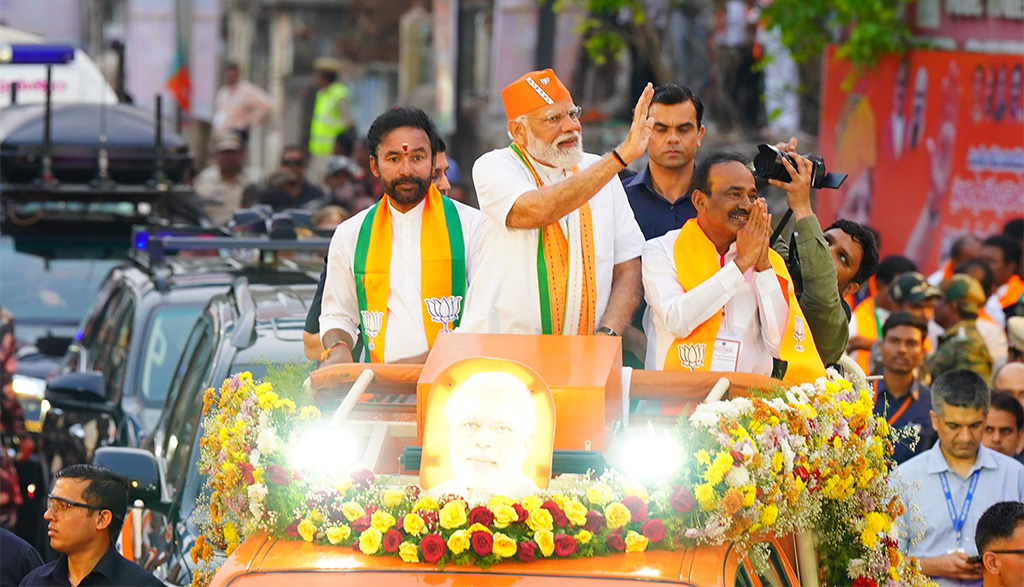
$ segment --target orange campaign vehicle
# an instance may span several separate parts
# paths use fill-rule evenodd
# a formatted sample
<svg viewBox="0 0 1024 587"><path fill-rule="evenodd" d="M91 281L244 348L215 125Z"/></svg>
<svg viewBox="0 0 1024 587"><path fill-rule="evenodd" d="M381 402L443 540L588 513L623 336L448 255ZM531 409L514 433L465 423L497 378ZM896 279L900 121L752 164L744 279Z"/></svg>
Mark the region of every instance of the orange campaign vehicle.
<svg viewBox="0 0 1024 587"><path fill-rule="evenodd" d="M194 586L332 585L482 585L505 586L621 585L635 581L702 586L926 585L915 559L901 555L899 528L904 509L898 484L889 474L894 431L872 413L872 396L833 372L812 382L791 384L751 374L630 371L621 366L621 342L617 337L500 335L440 333L424 365L334 365L314 371L301 389L241 372L205 392L198 469L208 483L193 516L204 531L191 547ZM679 418L662 416L658 401L691 400Z"/></svg>

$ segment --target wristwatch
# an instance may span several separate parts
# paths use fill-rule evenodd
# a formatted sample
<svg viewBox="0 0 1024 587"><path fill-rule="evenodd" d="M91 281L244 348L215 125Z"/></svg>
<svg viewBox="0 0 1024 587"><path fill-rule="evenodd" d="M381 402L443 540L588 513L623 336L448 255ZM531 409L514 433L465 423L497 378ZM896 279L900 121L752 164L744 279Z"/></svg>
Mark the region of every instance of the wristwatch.
<svg viewBox="0 0 1024 587"><path fill-rule="evenodd" d="M595 330L595 334L603 333L612 336L621 336L609 327L605 326L601 326Z"/></svg>

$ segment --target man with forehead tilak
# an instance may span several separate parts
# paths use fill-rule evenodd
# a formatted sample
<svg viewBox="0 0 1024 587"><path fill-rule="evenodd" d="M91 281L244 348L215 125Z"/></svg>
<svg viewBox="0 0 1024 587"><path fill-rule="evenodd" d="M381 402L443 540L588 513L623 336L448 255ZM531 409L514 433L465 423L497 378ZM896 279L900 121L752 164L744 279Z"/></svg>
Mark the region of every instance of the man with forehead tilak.
<svg viewBox="0 0 1024 587"><path fill-rule="evenodd" d="M393 108L376 118L368 132L367 142L371 153L370 168L386 192L379 202L339 225L331 241L319 324L324 351L321 360L324 364L351 362L353 345L360 338L363 346L359 359L368 362L422 361L440 331L450 331L459 325L466 288L474 273L480 218L478 211L444 197L432 183L437 131L427 115L417 108Z"/></svg>
<svg viewBox="0 0 1024 587"><path fill-rule="evenodd" d="M644 241L616 173L644 153L653 123L647 115L653 89L649 83L638 102L631 127L625 141L603 157L582 152L580 111L563 84L550 69L526 74L502 90L511 146L484 154L474 165L473 178L483 216L483 248L479 274L470 288L462 329L473 332L582 335L599 334L615 336L622 332L640 298L640 255Z"/></svg>

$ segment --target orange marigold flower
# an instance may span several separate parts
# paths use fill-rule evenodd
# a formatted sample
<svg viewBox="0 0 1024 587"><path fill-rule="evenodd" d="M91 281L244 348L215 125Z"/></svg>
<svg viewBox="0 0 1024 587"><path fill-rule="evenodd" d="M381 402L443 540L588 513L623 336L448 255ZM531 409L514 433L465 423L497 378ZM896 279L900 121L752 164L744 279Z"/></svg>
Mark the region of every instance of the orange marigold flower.
<svg viewBox="0 0 1024 587"><path fill-rule="evenodd" d="M726 513L730 516L742 508L743 503L743 494L738 488L730 488L725 494L722 503Z"/></svg>

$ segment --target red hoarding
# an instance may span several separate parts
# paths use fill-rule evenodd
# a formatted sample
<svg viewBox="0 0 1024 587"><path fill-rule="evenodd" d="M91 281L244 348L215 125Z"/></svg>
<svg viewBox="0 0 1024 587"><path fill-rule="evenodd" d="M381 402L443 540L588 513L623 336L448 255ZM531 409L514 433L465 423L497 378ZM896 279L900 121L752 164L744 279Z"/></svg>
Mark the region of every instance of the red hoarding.
<svg viewBox="0 0 1024 587"><path fill-rule="evenodd" d="M819 144L829 169L850 174L840 190L820 190L817 194L817 212L824 225L838 216L869 224L881 233L882 255L903 254L914 260L922 271L933 271L956 238L969 232L983 237L999 231L1007 220L1024 214L1024 85L1022 56L927 50L913 51L903 58L888 58L843 89L853 68L848 62L836 59L833 47L826 56Z"/></svg>

